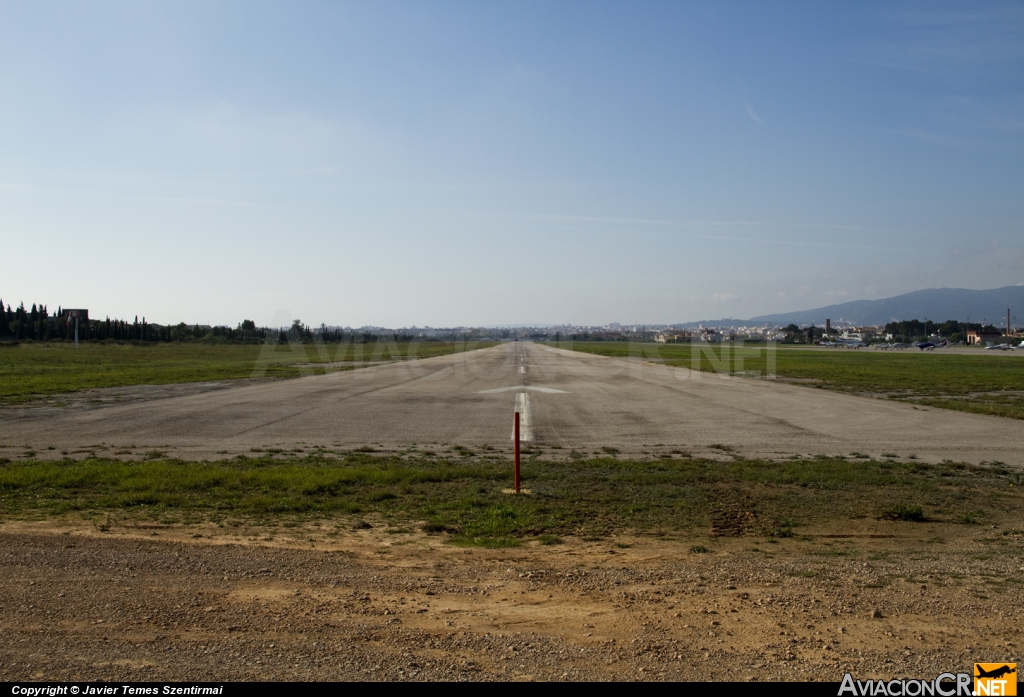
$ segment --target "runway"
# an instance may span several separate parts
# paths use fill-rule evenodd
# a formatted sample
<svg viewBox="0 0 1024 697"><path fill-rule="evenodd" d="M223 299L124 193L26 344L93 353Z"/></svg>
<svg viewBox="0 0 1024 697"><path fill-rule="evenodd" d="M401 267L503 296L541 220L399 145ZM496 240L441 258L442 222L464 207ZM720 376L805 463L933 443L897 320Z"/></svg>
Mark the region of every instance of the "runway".
<svg viewBox="0 0 1024 697"><path fill-rule="evenodd" d="M723 377L629 359L604 357L525 342L512 342L482 350L295 379L223 386L169 397L152 387L153 397L122 403L60 407L8 407L0 410L0 454L11 458L30 448L43 458L129 450L134 457L151 450L182 458L217 459L269 449L354 448L444 450L445 446L492 447L499 453L510 449L513 411L522 412L523 437L529 447L549 454L592 453L605 447L636 455L676 451L727 458L729 453L774 458L822 454L915 455L921 460L995 461L1024 466L1024 422L855 396L758 379Z"/></svg>

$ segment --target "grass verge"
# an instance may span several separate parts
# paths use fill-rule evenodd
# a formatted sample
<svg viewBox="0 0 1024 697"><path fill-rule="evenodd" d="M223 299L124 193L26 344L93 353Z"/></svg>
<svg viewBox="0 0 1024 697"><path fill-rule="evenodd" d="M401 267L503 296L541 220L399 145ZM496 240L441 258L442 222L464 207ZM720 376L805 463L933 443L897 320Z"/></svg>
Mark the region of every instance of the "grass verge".
<svg viewBox="0 0 1024 697"><path fill-rule="evenodd" d="M955 397L914 399L912 403L916 404L973 413L999 416L1018 419L1024 419L1024 397L1015 396L982 395L968 398Z"/></svg>
<svg viewBox="0 0 1024 697"><path fill-rule="evenodd" d="M261 345L186 343L156 344L85 344L79 349L60 343L28 343L0 346L0 402L17 403L43 395L66 393L85 389L147 384L165 384L246 378L251 377L259 359L267 377L294 377L304 374L350 369L362 364L403 360L413 357L426 358L486 347L494 344L434 341L418 343L303 345L299 348L299 360L305 352L305 365L299 364L287 341L278 344L267 361Z"/></svg>
<svg viewBox="0 0 1024 697"><path fill-rule="evenodd" d="M160 459L138 462L99 459L52 461L0 461L0 515L24 517L115 511L132 518L174 522L340 518L349 526L369 516L381 517L398 526L418 523L428 532L449 534L454 544L510 547L530 538L545 544L557 543L559 535L603 536L618 532L649 533L708 530L717 535L789 536L795 527L866 517L960 523L966 510L984 522L1019 518L1024 509L1019 474L1002 467L831 459L798 462L678 460L638 461L605 458L525 464L524 475L532 494L516 496L506 494L510 467L503 461L468 462L434 457L398 458L352 453L342 456L298 459L246 458L214 463Z"/></svg>

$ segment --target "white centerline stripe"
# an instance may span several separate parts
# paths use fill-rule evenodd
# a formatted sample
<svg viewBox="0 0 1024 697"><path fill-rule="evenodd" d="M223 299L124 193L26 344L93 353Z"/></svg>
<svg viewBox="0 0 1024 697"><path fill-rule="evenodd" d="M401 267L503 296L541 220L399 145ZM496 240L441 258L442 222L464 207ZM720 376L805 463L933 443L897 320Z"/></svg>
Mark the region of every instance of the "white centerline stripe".
<svg viewBox="0 0 1024 697"><path fill-rule="evenodd" d="M516 395L515 411L520 412L520 441L533 441L532 424L529 397L527 392L521 392ZM514 426L511 438L515 439Z"/></svg>

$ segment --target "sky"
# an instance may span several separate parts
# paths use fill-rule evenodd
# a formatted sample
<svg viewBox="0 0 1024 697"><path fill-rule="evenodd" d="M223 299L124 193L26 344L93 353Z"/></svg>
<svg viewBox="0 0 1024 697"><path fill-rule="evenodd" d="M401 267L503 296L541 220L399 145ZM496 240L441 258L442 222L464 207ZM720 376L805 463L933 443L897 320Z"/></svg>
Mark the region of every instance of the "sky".
<svg viewBox="0 0 1024 697"><path fill-rule="evenodd" d="M1019 3L617 2L584 1L364 2L23 2L0 0L0 296L5 301L89 308L92 317L142 317L156 323L269 324L283 313L317 326L470 326L508 324L670 323L781 312L936 287L989 288L1024 283L1024 5Z"/></svg>

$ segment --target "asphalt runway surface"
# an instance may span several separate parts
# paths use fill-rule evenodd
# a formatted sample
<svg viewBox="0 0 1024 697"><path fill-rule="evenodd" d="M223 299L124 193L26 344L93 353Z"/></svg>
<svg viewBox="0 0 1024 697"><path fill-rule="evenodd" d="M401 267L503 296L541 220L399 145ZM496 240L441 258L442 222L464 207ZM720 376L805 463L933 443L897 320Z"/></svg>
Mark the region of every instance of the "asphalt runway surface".
<svg viewBox="0 0 1024 697"><path fill-rule="evenodd" d="M525 445L552 455L616 448L624 455L678 451L727 458L730 454L774 458L811 455L890 454L924 460L995 461L1024 466L1024 421L943 410L756 379L728 377L653 364L634 359L601 357L527 342L514 342L476 351L288 380L196 387L179 395L164 388L136 388L144 397L118 403L0 408L0 444L8 454L21 448L37 451L37 457L81 456L90 452L109 455L121 447L135 456L154 451L187 459L217 459L269 449L374 447L383 450L452 445L510 450L514 410L520 410Z"/></svg>

